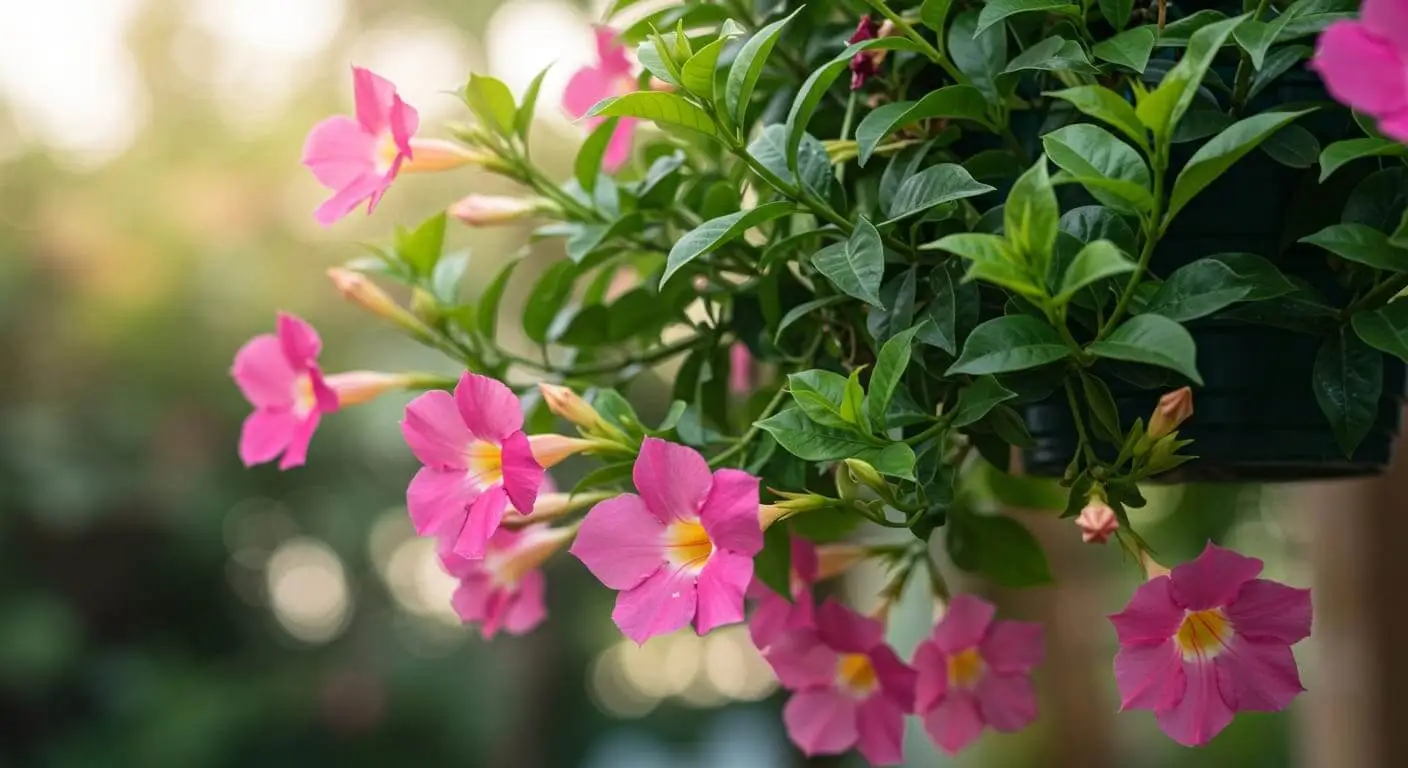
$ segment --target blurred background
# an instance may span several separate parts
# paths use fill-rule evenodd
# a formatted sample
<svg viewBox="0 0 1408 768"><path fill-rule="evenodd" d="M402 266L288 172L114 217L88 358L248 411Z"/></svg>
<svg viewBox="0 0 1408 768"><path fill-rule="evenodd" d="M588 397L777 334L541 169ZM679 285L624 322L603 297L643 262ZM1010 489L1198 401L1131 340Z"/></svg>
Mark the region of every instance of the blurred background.
<svg viewBox="0 0 1408 768"><path fill-rule="evenodd" d="M325 193L297 162L305 132L321 117L351 110L350 63L387 75L421 114L424 133L469 117L452 94L472 69L502 78L518 93L542 67L557 62L544 87L535 139L541 163L565 177L581 133L555 108L568 75L593 55L590 27L606 3L583 0L0 0L0 766L402 765L433 760L463 766L624 768L805 765L782 734L777 689L742 628L660 638L636 649L608 621L612 596L567 558L549 567L550 622L528 637L485 642L458 623L429 543L414 539L401 504L414 464L396 428L404 398L387 398L325 419L304 469L241 468L234 449L246 406L226 373L236 348L253 334L271 331L276 308L299 313L323 331L325 369L453 369L343 304L322 272L468 192L509 192L501 181L472 173L401 179L372 219L356 215L327 232L310 215ZM1047 621L1052 656L1039 673L1045 717L1021 736L992 736L957 761L937 755L913 721L908 734L912 766L1248 766L1408 764L1391 690L1407 677L1395 652L1404 635L1392 585L1402 583L1400 498L1391 482L1286 489L1199 487L1154 490L1146 532L1171 562L1193 557L1209 535L1267 560L1269 577L1316 588L1317 636L1297 649L1309 692L1287 714L1242 716L1206 750L1182 750L1158 733L1148 712L1115 716L1114 636L1103 616L1122 607L1138 578L1116 549L1082 550L1072 527L1035 511L1027 519L1049 543L1060 587L993 596L1007 615ZM454 233L473 253L467 290L474 293L526 239L524 229ZM929 629L927 597L914 593L897 609L891 636L905 655ZM1015 482L999 494L1016 508L1049 504L1051 488ZM880 576L862 573L842 587L865 608ZM542 264L560 256L550 242L531 254ZM851 756L811 764L858 765Z"/></svg>

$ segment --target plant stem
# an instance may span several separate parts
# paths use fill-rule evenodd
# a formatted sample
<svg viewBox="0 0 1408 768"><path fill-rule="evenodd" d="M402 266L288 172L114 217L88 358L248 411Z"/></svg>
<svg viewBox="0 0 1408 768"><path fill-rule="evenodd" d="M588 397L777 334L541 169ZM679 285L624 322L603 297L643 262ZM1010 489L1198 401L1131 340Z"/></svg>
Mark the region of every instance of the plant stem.
<svg viewBox="0 0 1408 768"><path fill-rule="evenodd" d="M1148 268L1155 249L1168 223L1163 221L1165 202L1165 176L1168 163L1168 146L1166 137L1158 140L1159 145L1154 154L1153 173L1153 182L1155 202L1153 210L1144 227L1145 239L1136 270L1132 272L1113 310L1097 334L1097 340L1104 339L1116 326L1123 317L1138 286Z"/></svg>
<svg viewBox="0 0 1408 768"><path fill-rule="evenodd" d="M847 100L843 121L839 137L840 142L849 138L858 96L857 91L851 91ZM837 163L835 173L838 184L844 184L847 162Z"/></svg>
<svg viewBox="0 0 1408 768"><path fill-rule="evenodd" d="M1375 309L1389 302L1408 286L1408 273L1401 273L1393 276L1383 282L1344 309L1341 314L1342 320L1347 320L1357 312L1370 309Z"/></svg>
<svg viewBox="0 0 1408 768"><path fill-rule="evenodd" d="M882 0L864 0L867 4L891 22L903 35L916 43L930 60L939 66L958 84L968 84L969 80L949 59L944 53L933 45Z"/></svg>
<svg viewBox="0 0 1408 768"><path fill-rule="evenodd" d="M1097 463L1087 432L1084 421L1074 389L1068 377L1063 384L1071 414L1077 430L1078 438L1082 452L1088 463L1093 464Z"/></svg>
<svg viewBox="0 0 1408 768"><path fill-rule="evenodd" d="M496 350L504 360L566 377L590 376L613 372L634 365L644 365L660 361L691 349L711 335L699 334L655 349L645 353L614 362L579 366L557 367L545 362L541 362L519 356L501 349Z"/></svg>
<svg viewBox="0 0 1408 768"><path fill-rule="evenodd" d="M757 423L768 418L779 407L787 394L786 386L779 386L778 390L766 405L758 417L743 435L736 440L733 445L712 458L708 461L709 467L717 467L723 465L745 449L761 430Z"/></svg>
<svg viewBox="0 0 1408 768"><path fill-rule="evenodd" d="M1234 90L1229 111L1231 116L1237 117L1244 106L1252 79L1253 65L1250 54L1243 48L1236 72ZM1258 21L1268 8L1271 0L1260 0L1251 17L1251 21Z"/></svg>

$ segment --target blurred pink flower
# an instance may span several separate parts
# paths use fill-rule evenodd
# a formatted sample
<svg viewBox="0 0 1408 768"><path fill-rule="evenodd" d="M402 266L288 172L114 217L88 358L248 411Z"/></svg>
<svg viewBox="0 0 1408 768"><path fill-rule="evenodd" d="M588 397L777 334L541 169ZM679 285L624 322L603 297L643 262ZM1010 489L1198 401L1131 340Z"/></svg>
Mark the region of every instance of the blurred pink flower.
<svg viewBox="0 0 1408 768"><path fill-rule="evenodd" d="M763 652L783 687L795 692L784 707L784 722L791 739L807 756L840 754L854 747L873 765L895 765L903 761L902 741L905 715L913 710L915 699L915 674L883 640L883 626L879 621L861 616L836 601L828 600L816 610L815 629L800 629L783 634Z"/></svg>
<svg viewBox="0 0 1408 768"><path fill-rule="evenodd" d="M484 558L489 539L498 528L510 502L520 514L531 514L545 473L532 454L529 441L522 431L522 410L516 397L504 384L487 377L465 372L452 395L440 390L424 393L407 405L401 426L405 441L423 465L407 489L408 512L418 535L442 537L455 554L472 559Z"/></svg>
<svg viewBox="0 0 1408 768"><path fill-rule="evenodd" d="M1263 562L1210 544L1198 558L1140 585L1125 610L1111 616L1121 648L1113 663L1123 709L1153 710L1162 730L1177 742L1189 746L1204 745L1230 723L1236 711L1281 711L1303 690L1290 646L1311 635L1312 611L1309 591L1258 578Z"/></svg>
<svg viewBox="0 0 1408 768"><path fill-rule="evenodd" d="M599 25L595 30L595 35L598 61L595 66L583 67L572 76L564 92L563 107L573 118L581 118L596 104L605 99L638 90L636 80L632 73L632 65L615 29ZM620 118L603 159L604 166L609 170L616 170L628 159L637 120L633 118ZM595 126L605 118L592 118L588 125Z"/></svg>
<svg viewBox="0 0 1408 768"><path fill-rule="evenodd" d="M1042 660L1044 652L1041 626L1033 622L993 621L995 606L972 595L958 595L951 600L946 613L927 640L917 648L914 663L918 672L916 707L931 738L947 753L956 754L977 739L985 725L1005 733L1019 731L1037 718L1037 700L1029 674Z"/></svg>
<svg viewBox="0 0 1408 768"><path fill-rule="evenodd" d="M282 454L279 468L285 470L304 464L310 440L318 425L322 414L335 412L339 406L338 397L325 382L317 364L322 342L317 333L308 323L291 314L278 313L276 334L264 334L254 337L237 352L231 373L245 397L256 409L244 420L239 447L240 457L247 466L267 462Z"/></svg>
<svg viewBox="0 0 1408 768"><path fill-rule="evenodd" d="M758 601L748 625L755 647L763 650L791 630L814 628L814 600L811 588L818 578L818 561L816 549L810 542L795 536L791 538L791 564L790 587L792 598L791 602L755 578L749 588L747 596Z"/></svg>
<svg viewBox="0 0 1408 768"><path fill-rule="evenodd" d="M620 591L612 617L625 636L637 642L682 628L692 621L701 636L718 626L742 620L744 592L753 574L753 557L763 546L758 516L759 479L742 471L726 469L711 473L703 457L691 448L647 437L634 466L633 479L639 494L623 494L598 504L586 515L571 551L606 587Z"/></svg>
<svg viewBox="0 0 1408 768"><path fill-rule="evenodd" d="M879 73L879 61L875 61L875 53L863 51L854 55L849 65L852 74L851 91L860 90L869 78ZM876 38L880 26L866 14L859 18L856 30L847 41L849 45Z"/></svg>
<svg viewBox="0 0 1408 768"><path fill-rule="evenodd" d="M335 115L320 122L308 134L303 151L302 162L325 187L334 190L334 195L315 210L315 220L328 227L348 214L364 201L368 201L368 214L372 211L401 169L403 163L412 157L411 138L419 127L418 113L400 98L391 82L364 68L353 67L356 118Z"/></svg>
<svg viewBox="0 0 1408 768"><path fill-rule="evenodd" d="M735 342L730 348L730 376L729 391L735 395L746 395L751 392L753 385L753 357L747 345L741 342Z"/></svg>
<svg viewBox="0 0 1408 768"><path fill-rule="evenodd" d="M513 635L525 634L538 626L546 617L544 576L540 570L541 565L575 535L575 527L552 528L546 525L532 525L520 531L500 529L490 537L483 559L471 559L455 554L448 538L440 542L440 561L445 570L460 581L452 599L452 607L464 622L478 625L485 640L494 637L501 628Z"/></svg>
<svg viewBox="0 0 1408 768"><path fill-rule="evenodd" d="M1319 72L1332 96L1350 107L1377 117L1379 129L1386 135L1408 143L1408 0L1365 0L1361 8L1361 20L1334 22L1321 34L1310 67Z"/></svg>

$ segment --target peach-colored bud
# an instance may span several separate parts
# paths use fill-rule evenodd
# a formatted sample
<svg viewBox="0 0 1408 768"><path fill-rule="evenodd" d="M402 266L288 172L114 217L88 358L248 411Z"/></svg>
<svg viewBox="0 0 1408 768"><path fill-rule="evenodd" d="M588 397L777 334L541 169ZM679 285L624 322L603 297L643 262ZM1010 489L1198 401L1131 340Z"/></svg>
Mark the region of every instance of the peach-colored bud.
<svg viewBox="0 0 1408 768"><path fill-rule="evenodd" d="M826 507L832 501L824 497L810 493L796 494L781 492L776 492L783 496L783 500L773 504L764 504L759 506L759 520L761 528L766 529L773 524L780 521L808 511Z"/></svg>
<svg viewBox="0 0 1408 768"><path fill-rule="evenodd" d="M858 563L866 559L867 555L866 549L860 545L843 543L820 545L816 547L817 560L818 564L816 577L818 581L830 578L842 574Z"/></svg>
<svg viewBox="0 0 1408 768"><path fill-rule="evenodd" d="M1193 394L1190 388L1186 386L1165 394L1161 397L1148 426L1147 435L1150 440L1157 440L1174 431L1194 413Z"/></svg>
<svg viewBox="0 0 1408 768"><path fill-rule="evenodd" d="M1140 550L1139 557L1141 564L1145 571L1147 580L1150 580L1170 574L1170 569L1158 563L1147 550Z"/></svg>
<svg viewBox="0 0 1408 768"><path fill-rule="evenodd" d="M1075 521L1076 525L1081 529L1083 542L1090 543L1103 544L1120 528L1119 523L1114 511L1109 505L1099 499L1092 499L1090 503L1085 506Z"/></svg>
<svg viewBox="0 0 1408 768"><path fill-rule="evenodd" d="M339 406L343 407L362 404L388 392L406 389L415 385L418 377L408 374L399 374L370 371L350 371L325 376L325 383L337 394Z"/></svg>
<svg viewBox="0 0 1408 768"><path fill-rule="evenodd" d="M567 516L576 511L616 495L611 492L587 491L574 494L557 492L543 493L537 497L532 513L526 516L515 514L507 515L501 524L511 528L521 528Z"/></svg>
<svg viewBox="0 0 1408 768"><path fill-rule="evenodd" d="M599 447L598 441L555 434L539 434L528 436L531 451L536 461L544 468L551 468L571 456Z"/></svg>
<svg viewBox="0 0 1408 768"><path fill-rule="evenodd" d="M492 226L509 223L531 217L539 213L551 212L556 210L555 206L548 200L541 198L525 198L472 194L453 204L448 210L449 215L468 225L476 227Z"/></svg>
<svg viewBox="0 0 1408 768"><path fill-rule="evenodd" d="M526 574L541 567L550 557L575 538L578 526L574 524L554 528L544 524L527 527L522 531L522 538L502 555L490 554L487 559L504 558L500 561L486 564L501 583L516 583Z"/></svg>
<svg viewBox="0 0 1408 768"><path fill-rule="evenodd" d="M400 166L401 173L424 173L445 171L467 166L483 167L494 162L494 156L482 150L471 149L447 140L430 138L412 138L410 142L411 158Z"/></svg>
<svg viewBox="0 0 1408 768"><path fill-rule="evenodd" d="M540 381L539 389L548 408L555 415L589 432L599 433L604 431L609 433L613 429L590 404L568 387Z"/></svg>
<svg viewBox="0 0 1408 768"><path fill-rule="evenodd" d="M416 334L424 334L429 331L415 316L395 302L387 293L362 273L348 269L335 267L327 270L327 275L344 298L377 316L390 321Z"/></svg>

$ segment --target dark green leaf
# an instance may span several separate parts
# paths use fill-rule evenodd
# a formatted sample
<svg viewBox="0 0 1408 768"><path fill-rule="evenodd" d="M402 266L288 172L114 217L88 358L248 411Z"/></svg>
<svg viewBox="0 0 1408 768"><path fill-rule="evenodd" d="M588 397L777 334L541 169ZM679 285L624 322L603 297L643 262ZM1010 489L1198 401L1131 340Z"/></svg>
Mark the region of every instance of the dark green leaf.
<svg viewBox="0 0 1408 768"><path fill-rule="evenodd" d="M810 300L794 307L785 314L779 323L774 338L780 338L782 333L792 324L818 309L846 300L847 296L833 295Z"/></svg>
<svg viewBox="0 0 1408 768"><path fill-rule="evenodd" d="M1135 212L1152 209L1154 197L1150 191L1150 170L1138 152L1106 130L1092 124L1073 124L1045 134L1042 141L1048 157L1058 166L1078 178L1100 178L1124 181L1140 188L1142 192L1132 204L1125 203L1123 197L1106 192L1102 187L1092 185L1087 188L1096 199L1110 207Z"/></svg>
<svg viewBox="0 0 1408 768"><path fill-rule="evenodd" d="M788 389L797 404L811 421L819 425L849 430L848 420L842 415L842 405L846 397L847 378L833 372L816 369L790 374L788 378Z"/></svg>
<svg viewBox="0 0 1408 768"><path fill-rule="evenodd" d="M979 10L973 9L959 14L951 24L948 34L948 53L955 66L970 79L972 85L981 90L990 103L1001 104L1003 97L998 88L997 79L1007 63L1007 35L1003 27L994 27L978 32Z"/></svg>
<svg viewBox="0 0 1408 768"><path fill-rule="evenodd" d="M547 268L536 282L526 301L522 321L523 330L530 339L540 344L548 342L548 331L557 315L570 295L577 275L577 265L570 260L556 262Z"/></svg>
<svg viewBox="0 0 1408 768"><path fill-rule="evenodd" d="M783 180L795 183L799 180L803 188L811 190L818 198L825 199L834 177L829 158L824 146L820 141L809 135L804 135L799 149L797 174L788 167L786 138L787 134L786 126L776 123L768 126L748 147L748 153L762 165Z"/></svg>
<svg viewBox="0 0 1408 768"><path fill-rule="evenodd" d="M1115 92L1097 85L1087 85L1049 93L1047 95L1065 100L1081 112L1104 122L1119 130L1134 141L1138 147L1148 147L1147 131L1132 106Z"/></svg>
<svg viewBox="0 0 1408 768"><path fill-rule="evenodd" d="M1298 125L1292 124L1284 127L1267 138L1261 146L1262 151L1281 164L1294 168L1309 168L1317 163L1320 153L1320 145L1318 139L1308 130Z"/></svg>
<svg viewBox="0 0 1408 768"><path fill-rule="evenodd" d="M1266 60L1263 68L1254 75L1247 97L1249 102L1255 100L1258 94L1275 82L1282 75L1302 60L1307 58L1313 53L1313 49L1308 46L1286 46L1273 50Z"/></svg>
<svg viewBox="0 0 1408 768"><path fill-rule="evenodd" d="M995 407L1004 402L1015 398L1016 394L1005 388L993 376L985 375L978 377L968 386L961 391L954 410L951 426L957 428L968 426L985 418Z"/></svg>
<svg viewBox="0 0 1408 768"><path fill-rule="evenodd" d="M1124 432L1120 422L1117 405L1109 388L1101 378L1082 371L1080 377L1088 408L1092 417L1092 424L1098 436L1115 446L1119 446L1123 441Z"/></svg>
<svg viewBox="0 0 1408 768"><path fill-rule="evenodd" d="M1045 322L1026 315L1013 315L993 319L979 325L968 338L959 359L947 371L948 375L963 373L971 375L991 374L1030 369L1058 361L1070 356L1072 350L1063 343L1057 330Z"/></svg>
<svg viewBox="0 0 1408 768"><path fill-rule="evenodd" d="M952 4L952 0L923 0L919 13L920 19L923 24L938 35L942 40L947 17Z"/></svg>
<svg viewBox="0 0 1408 768"><path fill-rule="evenodd" d="M1376 418L1383 382L1383 357L1380 352L1366 344L1347 326L1341 328L1324 342L1317 355L1312 382L1317 401L1329 421L1339 444L1346 456L1351 456L1372 427Z"/></svg>
<svg viewBox="0 0 1408 768"><path fill-rule="evenodd" d="M1321 167L1320 179L1322 183L1341 167L1354 160L1367 157L1380 156L1390 156L1403 157L1408 156L1408 146L1396 141L1380 138L1361 138L1335 142L1325 147L1320 156L1319 160Z"/></svg>
<svg viewBox="0 0 1408 768"><path fill-rule="evenodd" d="M882 346L870 381L867 404L870 421L882 430L885 426L885 416L895 392L909 363L915 338L921 327L916 326L895 335Z"/></svg>
<svg viewBox="0 0 1408 768"><path fill-rule="evenodd" d="M1062 72L1071 72L1088 75L1098 74L1099 70L1091 63L1080 43L1057 36L1053 36L1034 44L1008 62L1002 74L1012 74L1028 70Z"/></svg>
<svg viewBox="0 0 1408 768"><path fill-rule="evenodd" d="M861 217L844 248L838 249L827 248L812 257L812 265L841 291L874 306L882 306L878 291L884 271L884 247L879 233L869 221Z"/></svg>
<svg viewBox="0 0 1408 768"><path fill-rule="evenodd" d="M986 426L1005 442L1014 447L1023 449L1035 447L1035 442L1020 415L1013 409L1004 405L998 405L988 416L980 426Z"/></svg>
<svg viewBox="0 0 1408 768"><path fill-rule="evenodd" d="M933 271L931 275L932 294L923 314L927 321L921 324L918 338L922 343L939 348L951 355L957 353L959 340L957 316L957 297L953 279L947 269L941 266Z"/></svg>
<svg viewBox="0 0 1408 768"><path fill-rule="evenodd" d="M1061 11L1074 16L1080 8L1064 0L989 0L984 4L973 34L980 34L985 30L1011 16L1030 12Z"/></svg>
<svg viewBox="0 0 1408 768"><path fill-rule="evenodd" d="M1379 309L1357 312L1352 319L1353 327L1359 338L1374 348L1393 355L1408 363L1408 300L1396 300Z"/></svg>
<svg viewBox="0 0 1408 768"><path fill-rule="evenodd" d="M1084 244L1103 239L1110 241L1126 253L1135 253L1137 246L1135 233L1125 219L1107 208L1091 205L1071 209L1062 214L1059 225L1061 231L1071 235Z"/></svg>
<svg viewBox="0 0 1408 768"><path fill-rule="evenodd" d="M519 258L513 258L503 266L487 287L479 300L477 323L480 333L491 340L496 338L496 331L498 308L509 281L514 271L520 262Z"/></svg>
<svg viewBox="0 0 1408 768"><path fill-rule="evenodd" d="M1056 298L1058 304L1070 301L1080 289L1109 277L1133 271L1136 266L1116 245L1106 240L1097 240L1084 246L1066 268Z"/></svg>
<svg viewBox="0 0 1408 768"><path fill-rule="evenodd" d="M671 249L661 279L662 286L682 267L699 257L712 252L744 234L747 230L791 213L794 209L790 201L773 201L745 211L741 211L706 221L680 238Z"/></svg>
<svg viewBox="0 0 1408 768"><path fill-rule="evenodd" d="M928 168L910 177L899 187L890 206L888 224L928 210L946 202L973 197L993 191L994 187L975 181L963 166L952 164L940 164Z"/></svg>
<svg viewBox="0 0 1408 768"><path fill-rule="evenodd" d="M1128 24L1133 8L1133 0L1099 0L1098 5L1102 16L1117 30L1121 30Z"/></svg>
<svg viewBox="0 0 1408 768"><path fill-rule="evenodd" d="M1103 340L1092 342L1086 350L1102 358L1153 365L1174 370L1200 386L1203 382L1197 370L1195 342L1182 325L1161 315L1143 314L1127 320Z"/></svg>
<svg viewBox="0 0 1408 768"><path fill-rule="evenodd" d="M1180 173L1174 185L1169 209L1165 221L1171 220L1194 197L1220 176L1238 160L1275 132L1311 110L1293 112L1271 112L1255 115L1237 122L1200 147Z"/></svg>
<svg viewBox="0 0 1408 768"><path fill-rule="evenodd" d="M857 164L863 167L880 144L895 131L926 119L943 118L966 119L986 124L988 106L981 92L972 86L954 85L930 92L920 100L885 104L873 110L860 122L854 133L858 151Z"/></svg>
<svg viewBox="0 0 1408 768"><path fill-rule="evenodd" d="M1249 289L1244 301L1261 301L1278 297L1291 293L1295 290L1295 286L1273 263L1262 257L1248 253L1224 253L1207 257L1216 260L1228 266Z"/></svg>
<svg viewBox="0 0 1408 768"><path fill-rule="evenodd" d="M1299 240L1323 248L1345 259L1386 271L1401 272L1408 271L1408 249L1393 246L1385 233L1362 224L1335 224Z"/></svg>
<svg viewBox="0 0 1408 768"><path fill-rule="evenodd" d="M915 455L908 445L901 443L886 443L849 432L812 423L797 409L787 409L765 420L757 422L757 426L766 431L788 452L805 461L834 461L846 458L857 458L868 462L881 473L912 480Z"/></svg>
<svg viewBox="0 0 1408 768"><path fill-rule="evenodd" d="M1156 34L1153 28L1148 25L1127 30L1092 46L1091 53L1097 58L1129 69L1141 74L1145 71L1156 40ZM1128 4L1131 0L1113 0Z"/></svg>
<svg viewBox="0 0 1408 768"><path fill-rule="evenodd" d="M1020 523L1011 517L968 514L954 514L949 517L945 541L948 553L954 564L963 570L979 574L1004 587L1030 587L1051 583L1052 576L1043 551L1034 536Z"/></svg>

